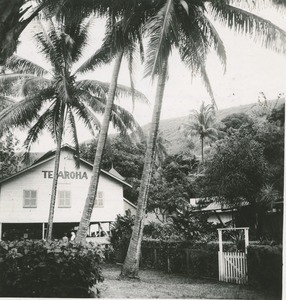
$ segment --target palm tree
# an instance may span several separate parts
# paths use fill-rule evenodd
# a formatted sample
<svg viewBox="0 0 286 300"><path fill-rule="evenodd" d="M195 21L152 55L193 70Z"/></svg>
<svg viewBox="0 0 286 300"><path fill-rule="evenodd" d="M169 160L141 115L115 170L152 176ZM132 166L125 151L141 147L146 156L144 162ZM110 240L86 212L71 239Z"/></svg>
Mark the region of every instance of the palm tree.
<svg viewBox="0 0 286 300"><path fill-rule="evenodd" d="M207 1L201 0L195 2L191 0L166 0L162 2L157 14L149 20L146 26L146 30L150 36L149 47L149 51L147 52L146 75L158 76L158 80L152 119L152 126L149 135L146 154L137 207L137 212L133 231L125 261L121 273L122 277L138 277L140 251L143 232L148 186L158 130L162 103L167 74L168 59L172 49L177 47L182 60L190 69L193 75L199 74L201 77L213 101L214 99L212 91L205 67L205 63L208 52L212 46L220 59L221 63L225 66L226 54L222 41L214 27L207 17L206 12L209 11L218 19L229 27L244 34L256 35L262 44L277 51L285 52L285 46L282 42L278 48L275 42L278 38L280 41L286 39L286 33L271 23L250 13L235 7L227 1L208 1L208 6L205 5Z"/></svg>
<svg viewBox="0 0 286 300"><path fill-rule="evenodd" d="M101 163L103 151L106 141L111 109L114 99L114 94L116 87L122 59L124 53L127 53L129 64L129 70L132 71L132 62L134 58L134 52L137 44L138 44L142 60L143 58L143 49L141 33L142 24L147 20L148 16L154 9L150 9L149 3L142 1L127 1L123 0L115 2L115 8L110 10L109 16L107 24L109 24L103 50L101 55L105 56L105 49L111 50L111 55L116 57L108 94L107 105L104 115L103 123L100 132L93 167L92 176L82 216L76 238L76 242L83 242L87 234L94 205L97 191ZM87 62L92 65L94 59L92 56ZM84 70L88 69L85 65ZM133 84L131 80L131 88ZM114 22L116 18L118 21ZM96 55L100 55L98 52Z"/></svg>
<svg viewBox="0 0 286 300"><path fill-rule="evenodd" d="M73 24L58 25L51 21L48 33L44 29L35 36L41 50L52 66L52 73L29 61L13 56L7 61L7 66L11 71L18 72L8 76L3 75L2 81L8 80L12 82L21 78L21 90L24 96L22 100L4 110L0 115L0 132L13 126L25 126L36 120L29 131L25 144L28 151L33 143L44 129L49 129L56 142L56 154L49 216L47 237L50 241L52 235L53 217L55 204L62 139L65 126L68 125L71 129L72 137L76 147L77 158L79 154L75 116L84 121L88 128L93 132L99 128L100 124L94 112L102 114L107 106L107 97L109 84L95 80L77 80L76 76L81 71L72 72L72 67L79 59L87 40L87 35L90 22L86 20ZM111 115L110 119L117 128L124 132L139 126L130 113L114 103L111 107ZM135 93L136 99L146 99L142 94L123 86L118 86L114 92L114 96L131 96ZM43 76L51 75L51 80Z"/></svg>
<svg viewBox="0 0 286 300"><path fill-rule="evenodd" d="M202 162L204 162L204 147L205 139L213 139L217 137L219 131L215 128L216 116L215 109L213 104L205 105L203 102L199 110L193 110L192 114L189 117L189 122L184 125L183 129L186 136L193 135L197 135L200 137L201 145L201 154Z"/></svg>

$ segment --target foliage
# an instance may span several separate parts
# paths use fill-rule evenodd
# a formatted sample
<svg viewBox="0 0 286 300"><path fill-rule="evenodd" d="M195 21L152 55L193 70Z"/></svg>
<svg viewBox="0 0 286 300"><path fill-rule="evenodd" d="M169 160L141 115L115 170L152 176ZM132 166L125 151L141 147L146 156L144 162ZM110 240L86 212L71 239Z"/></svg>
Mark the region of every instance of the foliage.
<svg viewBox="0 0 286 300"><path fill-rule="evenodd" d="M81 245L70 243L65 243L58 241L51 242L26 240L9 242L0 242L0 295L6 297L89 297L94 295L91 289L95 284L103 280L100 267L103 257L102 251L91 244Z"/></svg>
<svg viewBox="0 0 286 300"><path fill-rule="evenodd" d="M224 131L228 131L232 129L239 129L242 125L253 124L253 120L251 117L244 113L234 113L224 117L221 121L221 123L224 124L224 128L223 129Z"/></svg>
<svg viewBox="0 0 286 300"><path fill-rule="evenodd" d="M170 273L180 273L182 269L183 259L183 248L181 242L168 241L148 240L143 239L141 249L141 259L140 263L141 267L146 268L154 269L154 268L158 269L163 270Z"/></svg>
<svg viewBox="0 0 286 300"><path fill-rule="evenodd" d="M212 141L216 140L218 138L220 131L218 127L218 123L216 120L216 112L215 108L213 104L205 105L204 101L197 112L195 109L190 116L188 122L182 126L184 134L189 141L193 143L194 136L199 136L201 143L201 151L202 161L204 161L204 145L207 140Z"/></svg>
<svg viewBox="0 0 286 300"><path fill-rule="evenodd" d="M134 223L134 216L132 216L130 210L127 210L124 216L118 215L116 219L112 224L111 231L111 236L110 240L111 244L113 247L116 254L116 260L120 262L123 262L125 258L127 251L132 232L132 230Z"/></svg>
<svg viewBox="0 0 286 300"><path fill-rule="evenodd" d="M113 138L110 138L105 148L103 155L102 164L102 168L109 171L112 167L116 169L125 179L128 183L132 185L132 188L124 187L124 197L131 201L131 202L136 203L138 195L138 189L140 185L140 181L143 169L144 154L146 148L145 143L141 142L136 142L127 137L129 136L119 135ZM80 153L83 158L92 163L95 155L97 142L93 140L92 142L85 144L80 145Z"/></svg>
<svg viewBox="0 0 286 300"><path fill-rule="evenodd" d="M207 242L215 239L217 232L216 233L217 226L211 224L207 222L207 215L205 214L193 212L192 210L188 209L183 209L181 210L177 210L177 214L172 216L172 220L174 225L174 227L184 240L190 241L195 242L193 241L200 242Z"/></svg>
<svg viewBox="0 0 286 300"><path fill-rule="evenodd" d="M181 240L181 237L178 231L174 227L172 223L162 223L150 222L144 226L143 234L145 240L152 239L162 240L166 241L170 241Z"/></svg>
<svg viewBox="0 0 286 300"><path fill-rule="evenodd" d="M275 291L280 294L282 290L282 246L256 245L250 245L248 248L248 271L250 284L258 286L261 288L270 289Z"/></svg>
<svg viewBox="0 0 286 300"><path fill-rule="evenodd" d="M1 138L0 143L0 180L5 178L17 172L19 169L21 161L21 157L18 152L19 150L19 140L15 137L11 131L8 131L5 135L5 136Z"/></svg>
<svg viewBox="0 0 286 300"><path fill-rule="evenodd" d="M152 240L144 239L142 243L142 252L141 265L146 268L154 268L166 271L166 272L186 274L193 277L210 278L218 279L218 256L217 254L219 247L217 242L192 242ZM233 251L236 247L231 243L225 245L225 251Z"/></svg>
<svg viewBox="0 0 286 300"><path fill-rule="evenodd" d="M204 178L202 178L202 186L204 189L205 196L217 196L226 201L230 204L239 203L244 199L247 199L250 203L254 203L264 183L267 169L266 162L263 153L263 146L257 141L253 139L253 135L245 130L240 130L220 141L216 145L216 152L209 162L205 171Z"/></svg>
<svg viewBox="0 0 286 300"><path fill-rule="evenodd" d="M180 154L176 155L171 155L166 157L161 166L161 167L154 171L152 179L150 183L147 210L155 213L160 221L165 221L166 217L176 211L177 207L180 207L188 202L190 197L194 196L196 192L195 186L192 184L191 175L197 170L198 162L195 157L191 158L186 155Z"/></svg>
<svg viewBox="0 0 286 300"><path fill-rule="evenodd" d="M271 105L266 105L266 109L263 113L263 118L260 116L256 119L245 121L245 123L236 129L229 130L227 136L215 144L213 154L205 166L204 174L195 181L201 190L201 195L205 197L217 197L216 201L228 205L232 207L239 206L247 201L250 205L248 221L244 224L255 228L255 236L258 237L262 235L262 217L264 212L274 207L276 201L281 200L283 196L284 172L284 105L274 107L274 109L270 109ZM234 119L229 120L231 124Z"/></svg>

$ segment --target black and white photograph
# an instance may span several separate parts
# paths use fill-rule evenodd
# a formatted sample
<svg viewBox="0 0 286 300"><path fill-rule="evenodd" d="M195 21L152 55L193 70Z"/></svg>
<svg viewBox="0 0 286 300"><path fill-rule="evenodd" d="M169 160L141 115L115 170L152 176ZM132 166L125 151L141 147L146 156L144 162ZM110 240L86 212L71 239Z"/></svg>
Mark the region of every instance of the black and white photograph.
<svg viewBox="0 0 286 300"><path fill-rule="evenodd" d="M284 167L286 64L286 0L0 0L0 299L80 298L133 299L237 299L278 300L286 298L283 282L285 271L283 251L284 235Z"/></svg>

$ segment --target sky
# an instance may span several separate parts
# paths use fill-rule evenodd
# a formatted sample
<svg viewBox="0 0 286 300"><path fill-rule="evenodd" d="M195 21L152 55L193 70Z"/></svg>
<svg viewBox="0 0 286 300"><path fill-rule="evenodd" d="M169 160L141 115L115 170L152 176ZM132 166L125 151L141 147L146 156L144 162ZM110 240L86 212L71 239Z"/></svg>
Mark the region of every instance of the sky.
<svg viewBox="0 0 286 300"><path fill-rule="evenodd" d="M215 21L215 26L221 36L225 46L227 55L227 66L225 74L218 59L212 52L209 56L206 66L218 109L257 102L259 93L263 92L268 99L276 99L279 93L285 94L286 90L286 59L285 55L275 53L270 50L262 48L249 39L234 33ZM210 104L211 100L199 78L191 78L190 72L179 59L178 54L174 51L169 61L169 76L165 90L161 116L161 120L188 115L194 109L198 109L203 101ZM138 122L143 125L151 122L152 108L155 94L156 82L151 82L149 78L143 78L143 68L138 62L135 83L137 89L145 94L150 101L150 105L137 104L133 113ZM32 41L34 27L30 26L21 37L21 42L16 54L40 64L45 64ZM279 11L266 6L255 10L256 14L270 20L275 24L286 30L285 11ZM90 38L89 46L83 55L82 62L88 57L100 43L103 36L103 27L101 22L95 22ZM112 64L93 72L87 73L86 78L95 79L108 82L111 78ZM31 149L36 152L51 146L51 142L46 133L39 142ZM126 62L121 68L118 83L129 85L129 77ZM80 142L91 137L84 128L80 128ZM128 109L132 109L131 101L124 99L119 102Z"/></svg>

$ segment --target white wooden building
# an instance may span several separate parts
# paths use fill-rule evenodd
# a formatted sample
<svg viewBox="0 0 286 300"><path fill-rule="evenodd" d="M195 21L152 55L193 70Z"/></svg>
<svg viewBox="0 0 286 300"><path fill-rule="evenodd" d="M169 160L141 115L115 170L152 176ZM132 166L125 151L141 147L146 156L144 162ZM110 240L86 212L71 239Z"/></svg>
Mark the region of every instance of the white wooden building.
<svg viewBox="0 0 286 300"><path fill-rule="evenodd" d="M31 238L44 238L45 232L48 220L55 156L55 151L50 151L29 167L0 182L0 239ZM63 146L61 155L56 203L54 217L54 238L61 238L65 233L70 234L71 231L76 231L81 218L86 198L91 177L92 165L81 159L79 168L76 168L74 156L74 151L69 146ZM110 223L113 222L118 214L124 215L126 209L126 205L130 205L123 197L123 186L126 185L132 187L114 172L108 172L101 170L96 201L92 215L89 235L94 236L98 230L108 231Z"/></svg>

